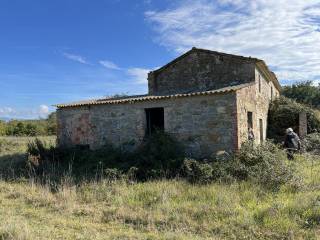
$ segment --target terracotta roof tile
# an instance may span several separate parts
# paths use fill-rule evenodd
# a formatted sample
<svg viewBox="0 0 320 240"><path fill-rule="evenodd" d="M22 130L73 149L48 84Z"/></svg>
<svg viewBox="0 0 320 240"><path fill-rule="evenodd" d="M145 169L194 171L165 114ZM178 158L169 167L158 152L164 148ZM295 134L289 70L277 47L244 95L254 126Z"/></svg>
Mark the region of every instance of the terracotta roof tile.
<svg viewBox="0 0 320 240"><path fill-rule="evenodd" d="M230 86L223 88L205 91L179 94L167 95L154 96L150 95L140 95L124 97L113 98L95 99L75 102L64 104L60 104L54 105L58 108L61 108L76 107L93 105L114 104L118 104L129 103L131 104L137 102L146 101L150 101L164 99L176 98L196 96L207 95L217 94L221 93L225 93L238 90L252 85L256 83L252 82L251 82L249 83L236 85L234 86Z"/></svg>

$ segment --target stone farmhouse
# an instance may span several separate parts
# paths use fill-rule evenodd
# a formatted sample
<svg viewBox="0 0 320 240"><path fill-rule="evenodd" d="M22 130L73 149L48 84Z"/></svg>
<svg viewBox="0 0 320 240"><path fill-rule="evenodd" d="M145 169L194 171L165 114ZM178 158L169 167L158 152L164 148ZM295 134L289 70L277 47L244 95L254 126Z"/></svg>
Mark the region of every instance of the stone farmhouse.
<svg viewBox="0 0 320 240"><path fill-rule="evenodd" d="M85 145L91 148L97 148L108 142L118 146L134 148L157 129L163 130L173 135L179 140L184 143L189 154L198 157L205 157L225 151L229 152L238 150L242 143L248 139L248 127L253 128L256 144L264 141L266 137L268 110L269 104L272 99L278 97L281 87L274 73L270 71L264 61L256 58L240 56L196 48L192 48L191 50L162 67L148 74L148 94L144 95L97 99L57 105L58 133L58 144L63 146L78 145Z"/></svg>

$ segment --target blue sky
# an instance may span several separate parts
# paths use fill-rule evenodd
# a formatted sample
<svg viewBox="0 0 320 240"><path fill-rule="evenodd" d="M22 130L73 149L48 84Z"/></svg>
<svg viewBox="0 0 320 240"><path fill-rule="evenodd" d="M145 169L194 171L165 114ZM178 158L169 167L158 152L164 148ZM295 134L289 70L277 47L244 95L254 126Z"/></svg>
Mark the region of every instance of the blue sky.
<svg viewBox="0 0 320 240"><path fill-rule="evenodd" d="M320 1L311 0L307 1L301 0L259 0L255 1L243 0L105 0L34 0L30 1L12 0L0 0L0 117L27 118L45 117L53 108L53 104L89 98L103 97L117 93L138 94L147 92L146 73L164 64L193 46L249 56L263 58L277 74L282 83L289 84L296 81L307 80L320 81Z"/></svg>

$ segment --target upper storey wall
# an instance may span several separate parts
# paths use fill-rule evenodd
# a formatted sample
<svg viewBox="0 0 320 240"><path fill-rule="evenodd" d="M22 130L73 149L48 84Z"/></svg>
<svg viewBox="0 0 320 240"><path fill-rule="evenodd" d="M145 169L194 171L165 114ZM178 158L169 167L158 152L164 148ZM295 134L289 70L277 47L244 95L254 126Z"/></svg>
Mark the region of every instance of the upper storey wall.
<svg viewBox="0 0 320 240"><path fill-rule="evenodd" d="M148 79L149 95L163 95L181 93L203 91L221 88L239 84L251 82L255 81L255 64L251 61L232 56L219 54L213 52L192 51L192 52L173 63L162 69L149 73Z"/></svg>

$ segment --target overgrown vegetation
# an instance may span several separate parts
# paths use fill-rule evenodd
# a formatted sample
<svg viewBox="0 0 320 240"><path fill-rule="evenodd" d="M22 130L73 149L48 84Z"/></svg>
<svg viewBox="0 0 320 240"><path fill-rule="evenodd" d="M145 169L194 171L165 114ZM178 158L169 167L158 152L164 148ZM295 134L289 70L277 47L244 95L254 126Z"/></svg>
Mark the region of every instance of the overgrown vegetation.
<svg viewBox="0 0 320 240"><path fill-rule="evenodd" d="M16 137L12 136L8 137L0 137L0 177L8 179L16 179L16 178L29 176L26 166L27 161L28 157L27 150L27 144L37 139L34 137ZM42 141L46 143L46 145L54 146L57 139L53 136L42 137L44 136L38 138Z"/></svg>
<svg viewBox="0 0 320 240"><path fill-rule="evenodd" d="M307 153L297 154L294 161L288 161L284 149L269 141L258 146L249 142L243 145L240 151L234 155L226 154L220 155L214 159L197 160L184 157L184 148L173 136L160 132L146 139L140 147L133 151L128 151L129 146L119 148L109 144L97 150L78 147L65 149L56 147L53 138L31 138L4 137L0 138L0 173L3 178L11 181L0 180L0 239L238 239L317 239L320 231L320 156L320 133L309 134L302 142ZM272 103L273 119L286 121L285 125L274 125L275 132L283 136L283 130L290 124L295 123L290 114L295 117L302 109L307 112L312 131L317 128L318 120L314 111L288 99L282 98Z"/></svg>
<svg viewBox="0 0 320 240"><path fill-rule="evenodd" d="M167 178L172 178L178 175L183 161L184 152L183 147L175 138L163 132L159 132L147 138L135 151L126 151L127 148L115 147L109 143L97 150L92 150L85 148L77 147L68 149L48 146L43 142L37 139L28 144L29 161L28 164L34 171L37 176L50 176L55 177L64 175L67 171L79 180L104 177L106 169L115 169L120 172L126 173L130 172L136 176L140 180Z"/></svg>
<svg viewBox="0 0 320 240"><path fill-rule="evenodd" d="M273 191L278 190L284 185L296 189L302 186L299 175L295 169L295 164L287 160L285 152L273 143L269 142L256 146L249 142L244 144L241 149L236 155L210 161L203 162L187 159L184 163L184 175L191 183L209 183L213 181L223 182L246 181L250 181L262 186Z"/></svg>
<svg viewBox="0 0 320 240"><path fill-rule="evenodd" d="M164 179L140 182L128 177L129 173L135 175L136 169L127 172L114 169L116 163L107 167L105 162L89 169L99 173L103 169L104 178L95 178L90 181L75 182L70 170L62 177L59 185L52 187L52 182L48 181L39 183L36 178L18 179L8 182L0 181L0 239L151 239L317 239L319 235L320 221L320 157L307 154L296 155L295 161L289 162L285 159L283 151L270 142L262 146L245 145L237 156L222 155L219 159L200 162L190 159L184 161L184 168L188 163L191 178L186 181L181 178L187 176L180 173L178 178L169 180ZM5 139L1 149L8 149L12 146L23 155L25 147L20 146L18 142L10 143L13 139ZM41 143L46 151L54 148L51 143L44 144L43 141L36 141L35 156L41 152ZM99 160L108 159L107 153L117 156L119 149L103 150ZM69 155L73 161L73 170L78 159L86 150L82 149L79 153ZM203 180L201 185L197 180L201 175ZM299 183L298 187L293 187L296 179ZM155 149L149 151L156 156ZM86 154L98 154L99 151ZM238 161L232 165L232 159ZM84 156L82 164L86 164ZM0 157L5 153L1 150ZM262 177L256 175L262 172ZM212 173L208 178L207 172ZM278 158L280 163L275 162ZM210 171L215 169L220 171Z"/></svg>
<svg viewBox="0 0 320 240"><path fill-rule="evenodd" d="M33 120L12 120L8 122L2 121L0 119L0 136L47 136L56 135L56 115L55 113L51 113L48 117L47 119Z"/></svg>
<svg viewBox="0 0 320 240"><path fill-rule="evenodd" d="M305 81L307 82L302 82L288 86L284 86L282 89L282 93L285 97L290 98L300 103L311 106L312 107L320 109L320 85L317 86L313 85L313 81Z"/></svg>
<svg viewBox="0 0 320 240"><path fill-rule="evenodd" d="M314 154L319 154L320 156L320 133L314 133L310 134L303 139L303 146L306 151L311 152Z"/></svg>
<svg viewBox="0 0 320 240"><path fill-rule="evenodd" d="M98 150L81 149L81 148L64 149L46 146L41 140L36 140L28 144L28 165L35 177L39 177L43 180L52 182L58 180L59 185L62 176L68 175L78 182L86 180L112 179L110 180L120 179L135 180L142 181L154 179L159 179L182 178L193 184L208 184L214 182L221 182L228 183L238 181L249 181L257 184L269 190L277 191L284 185L293 189L297 189L301 187L302 183L296 169L295 163L287 160L285 151L269 141L257 146L251 143L244 144L239 152L234 155L225 155L224 157L216 159L208 159L204 161L192 159L184 159L183 147L171 136L162 132L159 132L146 140L136 151L131 152L123 151L119 148L108 145Z"/></svg>
<svg viewBox="0 0 320 240"><path fill-rule="evenodd" d="M282 140L285 133L285 128L292 127L294 131L298 132L299 120L299 113L306 112L307 116L308 124L308 132L311 133L315 131L320 131L320 116L318 112L311 108L304 105L300 104L293 100L284 97L280 97L280 98L273 101L270 106L268 120L268 137L272 139L278 140Z"/></svg>

